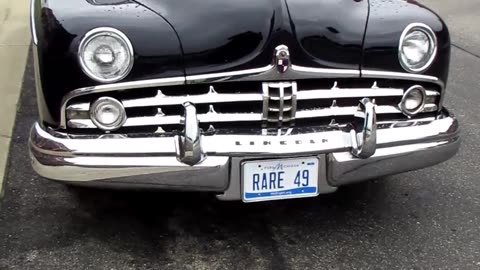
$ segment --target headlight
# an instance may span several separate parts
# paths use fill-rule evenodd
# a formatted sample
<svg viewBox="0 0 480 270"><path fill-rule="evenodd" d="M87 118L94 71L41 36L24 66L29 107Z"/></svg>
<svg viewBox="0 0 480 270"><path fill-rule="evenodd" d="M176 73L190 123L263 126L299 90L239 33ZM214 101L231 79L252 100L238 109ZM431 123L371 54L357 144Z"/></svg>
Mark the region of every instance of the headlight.
<svg viewBox="0 0 480 270"><path fill-rule="evenodd" d="M116 82L126 77L133 67L133 48L128 38L121 32L112 28L96 28L86 34L80 44L78 56L84 73L94 80L104 83Z"/></svg>
<svg viewBox="0 0 480 270"><path fill-rule="evenodd" d="M399 106L401 110L404 114L408 116L412 116L417 114L423 110L425 105L426 99L426 92L424 88L422 86L416 85L417 86L413 86L406 91Z"/></svg>
<svg viewBox="0 0 480 270"><path fill-rule="evenodd" d="M90 111L90 117L93 123L99 128L106 131L112 131L117 129L121 127L125 123L126 119L126 113L122 103L114 98L106 97L101 97L94 102L91 106Z"/></svg>
<svg viewBox="0 0 480 270"><path fill-rule="evenodd" d="M431 28L424 24L417 23L408 25L402 34L399 47L399 59L402 66L407 72L418 73L425 71L432 63L435 58L437 49L437 42L435 34Z"/></svg>

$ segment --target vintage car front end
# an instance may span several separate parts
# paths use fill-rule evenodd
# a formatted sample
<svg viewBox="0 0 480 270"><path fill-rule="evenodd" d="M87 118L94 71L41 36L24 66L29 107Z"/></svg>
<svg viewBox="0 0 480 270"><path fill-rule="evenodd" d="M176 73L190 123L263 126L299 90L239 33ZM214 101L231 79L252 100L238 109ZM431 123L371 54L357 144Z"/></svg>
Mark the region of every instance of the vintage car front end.
<svg viewBox="0 0 480 270"><path fill-rule="evenodd" d="M98 186L165 189L214 192L220 200L255 201L313 196L334 191L342 185L431 166L451 158L458 151L460 140L457 118L443 106L450 54L450 42L446 26L433 12L413 2L353 1L208 1L187 12L184 6L195 5L193 0L176 3L150 0L128 1L79 1L72 5L53 0L47 3L32 0L32 27L40 120L32 128L29 146L34 169L45 178L71 183Z"/></svg>

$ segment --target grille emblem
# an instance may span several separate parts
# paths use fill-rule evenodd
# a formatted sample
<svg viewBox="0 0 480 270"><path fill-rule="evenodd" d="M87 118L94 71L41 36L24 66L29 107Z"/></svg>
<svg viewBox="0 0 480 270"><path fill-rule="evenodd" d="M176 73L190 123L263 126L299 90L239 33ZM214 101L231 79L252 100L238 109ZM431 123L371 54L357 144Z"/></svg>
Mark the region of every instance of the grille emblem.
<svg viewBox="0 0 480 270"><path fill-rule="evenodd" d="M290 55L288 47L284 45L281 45L275 48L275 64L278 72L283 73L287 72L290 67L291 64L290 59Z"/></svg>
<svg viewBox="0 0 480 270"><path fill-rule="evenodd" d="M266 82L262 84L263 92L263 105L262 126L264 130L275 129L275 130L293 127L295 118L297 103L296 97L297 93L297 82Z"/></svg>

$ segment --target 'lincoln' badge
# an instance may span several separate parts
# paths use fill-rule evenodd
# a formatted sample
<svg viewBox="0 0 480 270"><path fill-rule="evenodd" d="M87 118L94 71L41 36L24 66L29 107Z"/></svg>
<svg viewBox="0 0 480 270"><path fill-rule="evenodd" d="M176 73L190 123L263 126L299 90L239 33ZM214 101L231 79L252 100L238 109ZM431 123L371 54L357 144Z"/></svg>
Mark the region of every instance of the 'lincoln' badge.
<svg viewBox="0 0 480 270"><path fill-rule="evenodd" d="M281 45L275 48L275 64L277 68L277 70L281 73L285 73L289 68L291 64L290 61L290 55L288 47L284 45Z"/></svg>

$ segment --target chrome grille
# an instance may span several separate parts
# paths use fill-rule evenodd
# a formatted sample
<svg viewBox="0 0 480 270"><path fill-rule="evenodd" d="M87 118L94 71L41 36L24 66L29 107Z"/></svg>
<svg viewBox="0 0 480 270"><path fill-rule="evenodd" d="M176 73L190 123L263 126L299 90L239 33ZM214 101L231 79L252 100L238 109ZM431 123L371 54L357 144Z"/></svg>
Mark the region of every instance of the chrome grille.
<svg viewBox="0 0 480 270"><path fill-rule="evenodd" d="M296 110L297 84L296 82L274 82L272 83L263 83L262 87L263 93L263 103L262 128L267 129L279 129L292 127L294 124Z"/></svg>
<svg viewBox="0 0 480 270"><path fill-rule="evenodd" d="M408 118L401 113L398 106L405 90L417 83L408 81L398 83L391 80L371 80L361 79L354 83L349 80L331 80L324 79L282 82L263 83L259 82L239 83L219 83L211 85L195 85L167 86L155 91L153 95L142 96L143 93L150 93L152 89L137 89L113 93L109 93L114 97L118 98L126 108L128 118L123 128L152 127L161 132L170 131L174 132L181 131L183 108L184 102L190 102L197 107L197 114L200 125L204 130L221 127L233 130L240 126L252 129L265 129L286 128L294 126L299 122L311 126L316 126L334 123L349 122L355 114L359 100L365 97L371 98L376 105L376 110L379 120L383 116L399 120ZM67 128L74 129L97 129L89 117L90 104L96 97L87 95L78 100L73 98L66 108ZM440 99L440 91L432 84L425 83L423 86L427 89L427 103L422 113L434 112L438 110L438 106Z"/></svg>

